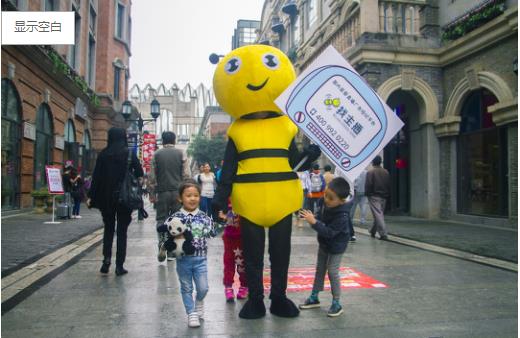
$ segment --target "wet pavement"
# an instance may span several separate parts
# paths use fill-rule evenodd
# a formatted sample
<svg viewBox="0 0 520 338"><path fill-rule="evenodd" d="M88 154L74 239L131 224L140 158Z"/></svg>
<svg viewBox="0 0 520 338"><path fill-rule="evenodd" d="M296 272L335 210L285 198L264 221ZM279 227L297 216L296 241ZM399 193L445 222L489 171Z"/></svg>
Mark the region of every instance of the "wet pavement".
<svg viewBox="0 0 520 338"><path fill-rule="evenodd" d="M40 258L98 229L102 228L102 222L99 211L94 209L89 209L83 204L80 210L81 219L55 219L60 224L49 224L43 223L52 219L52 214L36 214L28 212L24 214L2 217L1 236L1 247L2 251L1 260L1 264L2 278L23 266L33 263L36 259Z"/></svg>
<svg viewBox="0 0 520 338"><path fill-rule="evenodd" d="M32 292L2 315L2 337L171 337L192 336L225 337L418 337L517 337L517 273L480 264L387 241L373 239L359 232L358 241L350 245L341 265L352 269L347 277L356 280L356 274L374 279L376 287L364 288L347 281L351 287L343 290L341 302L345 310L344 314L336 318L327 318L326 313L331 301L330 293L326 291L320 294L322 308L302 311L297 319L284 319L267 314L265 318L254 320L238 319L238 313L243 302L225 303L222 282L222 265L223 243L219 236L210 242L208 261L210 290L205 300L206 318L200 328L189 328L180 295L174 261L158 263L156 259L156 237L152 211L149 219L141 223L134 221L129 228L127 264L128 275L116 277L112 269L107 277L98 272L102 260L101 245L88 250L63 265L54 278L34 283ZM292 242L291 269L312 271L316 258L317 245L314 232L307 227L299 228L294 227ZM289 292L289 297L296 302L303 302L309 291Z"/></svg>

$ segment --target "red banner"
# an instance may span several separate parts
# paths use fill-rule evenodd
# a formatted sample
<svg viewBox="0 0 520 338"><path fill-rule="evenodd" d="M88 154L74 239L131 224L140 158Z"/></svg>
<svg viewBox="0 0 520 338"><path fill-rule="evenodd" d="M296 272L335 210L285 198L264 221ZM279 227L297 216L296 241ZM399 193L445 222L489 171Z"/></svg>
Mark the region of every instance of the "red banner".
<svg viewBox="0 0 520 338"><path fill-rule="evenodd" d="M156 138L155 134L144 134L143 137L142 150L142 154L143 168L144 166L146 172L149 172L151 167L151 163L153 156L154 153L156 149Z"/></svg>

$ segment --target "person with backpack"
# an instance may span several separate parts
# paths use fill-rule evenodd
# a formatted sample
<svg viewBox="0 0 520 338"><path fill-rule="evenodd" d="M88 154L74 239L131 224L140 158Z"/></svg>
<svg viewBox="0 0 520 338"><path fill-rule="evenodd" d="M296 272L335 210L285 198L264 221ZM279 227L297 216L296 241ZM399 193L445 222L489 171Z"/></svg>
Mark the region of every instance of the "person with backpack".
<svg viewBox="0 0 520 338"><path fill-rule="evenodd" d="M317 208L318 202L324 195L326 184L324 177L321 173L318 164L314 164L312 172L309 175L309 181L308 188L309 186L308 199L308 207L313 213L317 213Z"/></svg>

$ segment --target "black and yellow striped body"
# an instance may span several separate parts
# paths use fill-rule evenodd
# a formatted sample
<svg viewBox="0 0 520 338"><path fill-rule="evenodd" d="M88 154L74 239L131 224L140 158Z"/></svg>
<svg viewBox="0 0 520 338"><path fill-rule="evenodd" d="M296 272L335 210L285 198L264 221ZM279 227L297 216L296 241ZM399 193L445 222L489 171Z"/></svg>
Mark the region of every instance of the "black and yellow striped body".
<svg viewBox="0 0 520 338"><path fill-rule="evenodd" d="M297 128L287 116L279 116L274 118L260 119L237 119L229 128L228 135L233 141L237 149L239 159L237 172L233 184L231 198L233 208L236 213L261 226L270 227L288 215L301 207L303 198L301 184L296 174L292 170L289 163L289 147L297 132Z"/></svg>

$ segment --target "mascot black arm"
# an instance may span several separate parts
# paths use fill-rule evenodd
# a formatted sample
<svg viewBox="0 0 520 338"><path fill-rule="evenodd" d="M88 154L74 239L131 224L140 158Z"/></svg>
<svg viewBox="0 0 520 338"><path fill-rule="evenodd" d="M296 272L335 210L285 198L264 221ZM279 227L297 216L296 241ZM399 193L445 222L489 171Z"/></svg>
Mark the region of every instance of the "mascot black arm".
<svg viewBox="0 0 520 338"><path fill-rule="evenodd" d="M221 210L227 213L228 207L228 199L231 194L232 190L232 185L237 171L238 165L238 152L236 148L235 144L231 138L229 138L226 148L224 156L224 162L221 174L220 183L219 183L214 197L212 203L212 207L215 220L215 215Z"/></svg>
<svg viewBox="0 0 520 338"><path fill-rule="evenodd" d="M321 154L321 149L316 145L312 144L306 147L302 153L299 152L295 143L293 139L290 145L289 150L289 161L291 168L295 168L302 159L306 156L308 156L307 160L303 164L303 165L298 168L298 171L304 171L310 169L312 164Z"/></svg>

